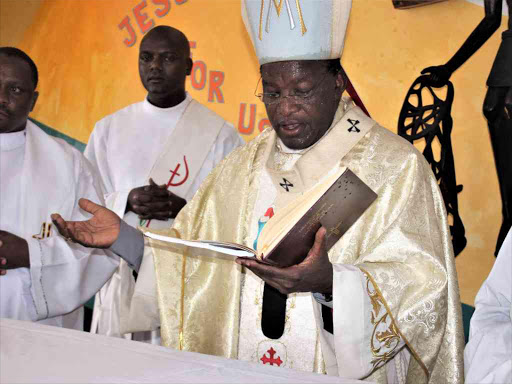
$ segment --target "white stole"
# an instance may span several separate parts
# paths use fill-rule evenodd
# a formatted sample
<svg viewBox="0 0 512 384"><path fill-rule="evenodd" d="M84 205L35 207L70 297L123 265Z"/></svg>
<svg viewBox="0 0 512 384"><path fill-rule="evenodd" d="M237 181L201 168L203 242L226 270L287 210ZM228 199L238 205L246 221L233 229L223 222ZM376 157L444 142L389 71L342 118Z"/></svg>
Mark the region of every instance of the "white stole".
<svg viewBox="0 0 512 384"><path fill-rule="evenodd" d="M195 179L201 169L210 149L214 144L225 121L219 116L192 99L184 111L171 135L170 135L146 179L148 185L150 177L158 184L168 184L168 189L182 198L188 195ZM149 224L140 222L137 215L129 211L124 217L126 222L134 226L140 225L146 228L159 229L167 228L172 225L172 221L151 220Z"/></svg>
<svg viewBox="0 0 512 384"><path fill-rule="evenodd" d="M362 110L354 105L345 106L350 101L343 99L334 119L333 126L324 138L306 150L290 170L282 171L276 168L273 163L276 137L270 140L265 154L267 159L266 168L272 180L278 195L275 202L275 210L279 209L313 187L333 170L337 168L341 160L377 123L366 115Z"/></svg>
<svg viewBox="0 0 512 384"><path fill-rule="evenodd" d="M181 197L187 196L194 181L225 123L224 119L194 100L191 100L166 143L147 177L147 185L151 177L156 183L165 182L173 193ZM135 283L131 270L125 261L121 260L118 270L111 279L96 296L93 317L91 327L91 332L96 333L100 321L103 325L101 329L109 329L107 334L121 335L122 323L135 314L130 313L131 300L135 292ZM174 220L165 221L155 220L140 222L138 216L132 212L125 214L125 221L129 224L135 226L142 223L144 228L161 229L171 227ZM113 194L107 202L107 207L117 207L121 202L115 201L117 195ZM145 260L145 265L149 262L151 268L153 264L152 260ZM154 289L156 294L156 286L148 289ZM126 204L123 199L122 204Z"/></svg>

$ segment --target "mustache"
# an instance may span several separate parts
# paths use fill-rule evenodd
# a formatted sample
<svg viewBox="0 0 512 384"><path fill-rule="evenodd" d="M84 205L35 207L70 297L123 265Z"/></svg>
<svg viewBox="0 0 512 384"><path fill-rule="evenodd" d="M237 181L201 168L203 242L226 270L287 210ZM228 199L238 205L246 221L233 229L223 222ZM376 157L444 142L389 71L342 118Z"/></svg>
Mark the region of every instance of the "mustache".
<svg viewBox="0 0 512 384"><path fill-rule="evenodd" d="M146 74L146 78L162 78L163 76L162 71L154 70L152 70Z"/></svg>
<svg viewBox="0 0 512 384"><path fill-rule="evenodd" d="M0 111L5 113L6 115L10 116L11 114L10 112L5 105L1 104L0 105Z"/></svg>
<svg viewBox="0 0 512 384"><path fill-rule="evenodd" d="M277 125L279 126L286 125L291 125L300 124L303 122L297 119L281 119L277 121Z"/></svg>

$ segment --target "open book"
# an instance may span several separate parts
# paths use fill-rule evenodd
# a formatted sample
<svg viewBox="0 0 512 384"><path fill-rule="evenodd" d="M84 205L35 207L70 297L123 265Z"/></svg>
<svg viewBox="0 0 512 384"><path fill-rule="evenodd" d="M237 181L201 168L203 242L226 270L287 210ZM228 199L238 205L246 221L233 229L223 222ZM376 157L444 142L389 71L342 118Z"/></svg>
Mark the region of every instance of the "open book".
<svg viewBox="0 0 512 384"><path fill-rule="evenodd" d="M373 202L378 196L348 168L342 168L334 173L278 211L265 225L259 236L256 250L239 244L201 240L186 240L173 237L160 235L149 232L145 233L147 237L169 243L171 249L178 251L186 248L187 253L191 255L246 257L256 257L263 262L284 267L300 263L306 256L313 244L316 232L322 226L326 227L326 247L328 251L356 221Z"/></svg>

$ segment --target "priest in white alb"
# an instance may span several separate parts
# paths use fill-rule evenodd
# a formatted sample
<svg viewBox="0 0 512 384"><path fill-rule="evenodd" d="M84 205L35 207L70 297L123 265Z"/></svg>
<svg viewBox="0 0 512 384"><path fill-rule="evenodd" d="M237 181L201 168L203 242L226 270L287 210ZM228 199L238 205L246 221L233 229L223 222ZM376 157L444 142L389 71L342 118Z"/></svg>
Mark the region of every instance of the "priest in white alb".
<svg viewBox="0 0 512 384"><path fill-rule="evenodd" d="M423 156L411 145L371 119L349 99L341 97L349 81L339 63L351 6L351 0L299 0L295 2L242 0L242 16L261 65L262 89L259 95L264 103L272 126L245 146L234 151L207 178L196 195L178 215L172 228L163 233L185 239L203 239L234 242L253 247L261 229L274 214L333 173L347 166L377 194L378 198L329 251L325 246L326 228L319 228L313 245L301 263L285 268L266 265L256 260L240 259L233 261L191 256L186 253L170 252L162 241L144 240L139 231L128 231L122 222L111 227L98 223L112 219L112 212L88 203L89 209L98 209L96 232L81 231L87 224L65 221L56 214L54 218L62 233L85 245L109 247L140 269L136 287L130 305L131 315L126 330L149 328L161 322L163 344L169 347L307 371L384 383L463 383L462 353L463 347L461 312L454 259L444 205L436 180ZM159 318L149 309L159 307Z"/></svg>
<svg viewBox="0 0 512 384"><path fill-rule="evenodd" d="M78 207L78 200L81 196L103 205L103 200L99 184L90 165L80 152L61 140L49 136L27 118L38 98L37 86L38 80L37 66L22 50L4 46L0 50L0 317L37 322L68 328L83 330L83 304L94 295L111 276L118 264L117 256L102 250L91 249L66 241L52 225L50 216L56 209L77 220L85 220L91 216Z"/></svg>
<svg viewBox="0 0 512 384"><path fill-rule="evenodd" d="M101 176L107 206L132 226L156 229L171 227L173 218L194 195L201 183L215 166L231 151L244 143L231 124L193 99L185 90L185 81L192 68L189 43L185 35L177 29L167 26L157 26L147 33L141 41L139 56L139 69L141 81L148 93L146 100L131 105L104 118L97 123L84 153ZM120 323L125 306L126 298L131 296L135 282L132 271L122 260L119 268L113 277L96 296L91 331L112 336L121 336ZM158 335L139 334L134 338L159 343Z"/></svg>

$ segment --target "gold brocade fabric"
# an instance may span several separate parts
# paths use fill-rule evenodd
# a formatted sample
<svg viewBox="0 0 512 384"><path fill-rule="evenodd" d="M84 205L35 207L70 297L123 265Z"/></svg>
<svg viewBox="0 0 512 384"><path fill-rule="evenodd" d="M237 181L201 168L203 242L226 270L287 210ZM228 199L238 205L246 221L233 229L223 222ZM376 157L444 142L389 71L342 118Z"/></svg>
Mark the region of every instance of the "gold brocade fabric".
<svg viewBox="0 0 512 384"><path fill-rule="evenodd" d="M161 318L162 344L174 348L233 358L237 358L240 295L241 267L231 260L186 257L166 250L165 245L152 240L158 295ZM272 131L268 129L250 144L235 150L210 174L194 197L179 214L170 233L177 231L182 239L204 239L234 242L249 246L248 232L252 208L254 204L256 184L261 167L263 146L257 144L267 140Z"/></svg>
<svg viewBox="0 0 512 384"><path fill-rule="evenodd" d="M407 375L407 383L463 383L463 334L457 278L444 205L435 179L423 156L407 142L383 128L376 126L343 158L340 165L348 167L379 195L376 201L329 252L332 263L352 264L362 270L370 282L372 301L388 314L385 318L394 337L401 337L411 354ZM165 251L165 246L152 240L164 346L237 359L241 270L239 266L231 261L206 258L199 259ZM265 150L268 140L274 140L274 132L268 129L247 145L236 150L212 172L193 199L177 217L174 228L184 239L204 239L235 242L251 246L248 232L261 170L266 165ZM386 374L379 363L368 379L386 384ZM380 357L374 354L376 359L384 363L393 356Z"/></svg>
<svg viewBox="0 0 512 384"><path fill-rule="evenodd" d="M462 383L464 379L463 372L463 354L464 344L460 301L453 253L443 200L429 165L421 154L399 137L381 127L375 127L342 161L342 165L347 166L378 194L378 200L333 248L332 263L353 264L366 272L382 296L382 300L413 355L409 367L407 383ZM425 369L429 372L430 380L422 373Z"/></svg>

